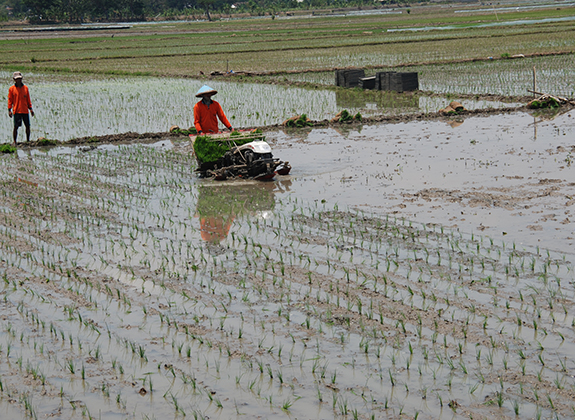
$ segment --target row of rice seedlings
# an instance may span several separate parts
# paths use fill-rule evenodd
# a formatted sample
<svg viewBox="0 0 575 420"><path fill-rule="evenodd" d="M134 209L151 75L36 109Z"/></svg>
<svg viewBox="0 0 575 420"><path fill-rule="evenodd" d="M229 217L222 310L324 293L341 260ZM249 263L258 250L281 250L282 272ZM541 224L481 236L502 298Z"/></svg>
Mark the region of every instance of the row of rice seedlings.
<svg viewBox="0 0 575 420"><path fill-rule="evenodd" d="M197 101L194 95L202 82L188 79L170 81L167 85L164 78L137 78L102 80L83 82L42 83L39 75L38 83L29 83L36 113L32 130L32 138L43 137L57 140L130 132L167 132L170 126L174 124L186 128L193 126L193 107ZM210 85L220 92L218 99L234 127L251 127L278 124L291 116L304 113L314 120L330 119L338 112L333 91L309 91L304 89L271 85L212 81ZM123 109L130 118L119 117L112 109ZM70 124L57 124L60 115L66 115ZM58 101L63 93L70 101ZM4 137L11 138L5 127ZM245 113L245 109L250 109L251 113Z"/></svg>
<svg viewBox="0 0 575 420"><path fill-rule="evenodd" d="M62 140L80 137L130 132L165 132L173 123L185 128L193 125L192 109L197 99L193 95L200 82L192 80L172 80L167 85L163 79L152 78L97 80L81 82L42 83L42 75L32 75L39 80L31 85L37 114L32 128L34 137L43 137ZM532 69L534 65L541 69L539 89L570 97L574 95L571 85L572 71L564 62L569 55L542 59L502 60L492 62L406 68L405 71L417 71L420 75L420 90L454 94L488 94L524 96L527 88L532 88ZM294 114L305 114L313 120L330 119L343 108L364 114L398 112L403 110L388 107L372 109L367 104L357 107L341 102L333 92L328 90L310 90L265 84L235 83L212 81L213 87L221 92L219 99L234 127L248 127L278 124ZM438 99L426 98L415 112L434 112L444 105L435 103ZM470 109L487 107L499 104L494 102L478 103L470 101L464 105ZM130 118L119 118L112 109L123 109L130 114ZM323 83L333 85L333 73L323 75ZM70 124L57 124L59 115L67 115ZM55 100L63 93L74 100L64 102ZM5 128L4 137L10 138L9 128ZM244 109L251 109L251 113L245 113Z"/></svg>
<svg viewBox="0 0 575 420"><path fill-rule="evenodd" d="M169 337L184 329L186 340L172 336L172 353L185 356L188 338L212 349L218 342L224 358L231 359L235 348L252 367L238 382L254 398L295 413L308 407L310 396L278 398L288 374L298 379L300 389L313 389L319 405L337 387L339 391L330 408L339 414L355 410L360 414L399 408L412 391L432 386L439 390L432 406L409 405L401 411L439 413L445 400L467 404L475 399L471 377L483 377L482 392L503 397L501 407L511 411L509 394L499 392L496 371L512 369L515 373L523 360L534 361L543 367L535 372L525 366L525 375L547 390L568 388L565 373L553 371L554 360L565 360L567 348L558 347L560 336L554 331L542 333L539 325L536 339L529 343L519 337L527 325L519 326L513 312L523 309L522 320L534 316L535 303L523 302L514 290L522 290L522 280L513 273L515 269L533 273L526 280L550 295L557 289L540 273L569 278L568 261L550 254L515 250L513 245L496 244L485 238L469 236L435 227L411 227L409 221L380 219L361 214L314 208L298 202L282 202L275 217L265 222L260 218L237 221L222 252L201 244L194 229L187 228L185 238L175 216L190 217L189 209L177 210L187 185L158 183L151 191L138 186L120 190L106 186L102 191L110 200L90 199L95 208L108 206L101 223L80 223L75 232L71 223L66 234L83 235L88 246L84 254L101 253L106 263L84 267L90 272L111 270L128 276L108 291L103 283L99 287L124 313L152 314L165 331L158 335ZM139 166L137 153L122 150L127 171L113 180L114 184L125 185L148 165ZM59 216L85 199L83 192L91 180L77 177L73 195L64 195L69 204L57 206ZM259 373L275 383L272 393L253 392L260 367L253 357L258 354L271 368ZM150 362L150 351L143 349L142 341L127 337L121 342L137 361ZM366 382L374 395L391 395L387 402L366 407L359 396ZM159 231L146 224L165 207L177 212ZM63 253L56 248L42 254L52 260L43 269L58 273L54 260ZM85 283L70 287L73 293L95 300ZM319 387L296 372L304 368L323 381ZM102 226L109 224L108 232L117 232L126 245L113 245L119 237L101 236ZM493 286L516 298L501 306ZM340 353L339 363L326 364L322 356ZM521 412L534 411L524 397L518 407ZM217 363L207 362L208 370L221 377ZM370 383L371 367L376 367L378 383ZM13 218L12 229L26 229L21 221ZM155 197L157 208L146 206L146 197ZM110 322L110 317L97 310L100 323ZM25 260L13 258L13 265L26 268ZM524 394L534 396L533 389L522 387ZM149 265L139 266L140 257L148 259ZM120 162L120 156L113 153L110 162ZM157 286L143 287L143 278ZM99 307L110 309L110 303L98 303ZM184 202L194 206L192 195ZM492 282L478 281L492 275ZM499 306L489 307L495 297ZM479 348L466 340L471 336ZM168 175L159 170L159 180ZM282 367L288 360L292 370ZM120 211L128 205L134 211ZM130 252L118 255L119 248ZM411 375L417 365L419 375ZM561 289L564 296L573 291ZM518 366L512 363L516 353ZM99 165L110 163L102 158Z"/></svg>
<svg viewBox="0 0 575 420"><path fill-rule="evenodd" d="M87 224L89 225L82 226L83 229L90 229L91 227L91 225ZM68 367L72 369L74 369L73 366L74 365L68 364ZM118 297L120 300L121 296L120 293L118 293ZM140 348L142 347L137 347ZM93 227L93 224L92 225Z"/></svg>
<svg viewBox="0 0 575 420"><path fill-rule="evenodd" d="M120 294L118 294L118 297L120 297ZM140 346L140 348L141 348L141 347ZM70 365L69 364L69 366L70 366Z"/></svg>
<svg viewBox="0 0 575 420"><path fill-rule="evenodd" d="M131 342L126 342L126 346L132 348L132 353L139 353L141 358L142 356L141 351L142 347L134 345L134 343L130 341ZM162 321L162 325L165 321L169 326L175 324L176 331L178 328L177 323L173 319L171 320L166 316L162 318L162 316L160 313L160 318ZM178 345L174 346L174 341L172 341L172 349L177 348L180 355L182 355L182 350L183 344ZM190 358L190 348L188 347L187 353L187 357ZM107 331L113 330L113 325L108 326L109 330ZM68 367L73 370L73 364L72 366L69 362ZM203 343L203 339L200 337L196 338ZM186 334L188 334L186 325L185 325ZM193 334L191 336L195 338ZM210 346L211 349L211 343ZM221 353L221 347L220 350ZM180 329L181 331L181 326Z"/></svg>
<svg viewBox="0 0 575 420"><path fill-rule="evenodd" d="M494 342L492 341L491 343L493 347ZM453 315L455 313L452 313L452 317ZM266 255L268 255L267 252ZM456 293L455 293L456 295L458 294ZM547 264L549 263L544 263ZM456 290L455 288L454 290ZM469 248L469 245L468 246ZM496 343L495 344L496 346Z"/></svg>
<svg viewBox="0 0 575 420"><path fill-rule="evenodd" d="M30 308L21 301L17 307L23 319L14 319L14 323L28 322L28 327L21 333L10 323L7 327L8 335L8 364L14 357L14 353L18 352L17 363L22 371L23 360L32 357L39 361L37 367L26 362L26 372L33 377L40 389L34 387L35 391L43 391L41 395L58 393L60 399L69 400L72 406L83 406L92 411L97 408L99 403L94 404L94 400L103 398L104 406L112 406L111 394L117 393L116 401L121 407L123 413L133 412L134 408L139 404L132 395L137 395L131 388L141 383L138 394L142 396L152 392L166 393L174 386L173 379L169 379L175 370L164 368L160 362L155 370L149 363L145 355L147 345L142 345L121 337L123 329L115 325L113 317L107 321L107 335L98 335L95 344L93 330L83 328L75 333L74 322L82 322L80 311L70 307L64 308L68 318L57 322L50 321L48 341L46 337L48 328L44 319L53 319L52 308L46 308L47 299L35 302L36 307ZM116 382L112 384L108 383L111 378L102 378L101 371L111 364L113 371L122 377L137 382L127 386ZM4 392L21 392L22 384L11 380ZM72 379L57 389L58 377L64 372ZM160 401L154 405L158 411L166 411L170 403ZM84 398L72 401L80 389L93 389L89 392L84 392ZM14 290L10 296L10 302L20 294ZM48 412L50 408L49 403L42 408ZM37 335L38 331L45 332L44 336ZM201 403L197 398L193 398L197 404ZM70 407L64 407L65 411L70 411ZM194 352L199 361L199 353ZM27 294L32 291L23 289ZM42 297L37 293L33 293L37 297ZM34 339L32 346L31 335ZM178 411L185 414L183 409Z"/></svg>

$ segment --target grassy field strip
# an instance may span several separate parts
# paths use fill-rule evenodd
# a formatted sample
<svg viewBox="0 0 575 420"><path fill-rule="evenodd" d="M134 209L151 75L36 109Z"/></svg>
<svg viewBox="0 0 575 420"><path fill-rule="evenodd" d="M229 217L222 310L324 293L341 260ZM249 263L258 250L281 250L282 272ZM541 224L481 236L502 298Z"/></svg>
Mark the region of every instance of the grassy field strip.
<svg viewBox="0 0 575 420"><path fill-rule="evenodd" d="M44 41L36 47L26 49L26 53L36 65L58 61L69 62L73 61L178 56L195 56L217 54L255 53L260 54L283 51L334 48L365 47L383 47L392 50L401 46L410 49L419 43L423 44L454 41L463 42L493 40L504 36L508 42L510 37L520 36L532 38L562 36L563 42L558 45L568 46L566 33L573 32L572 23L562 30L555 25L541 28L522 28L518 30L499 30L475 32L468 28L465 32L454 34L450 32L413 34L409 36L392 34L380 31L376 34L367 34L361 30L344 33L328 31L324 34L301 32L290 34L285 38L277 38L277 33L262 33L257 36L235 37L226 36L214 42L213 36L190 40L186 37L169 39L161 38L143 39L139 37L131 39L122 38L117 41L99 38L91 39L82 42L54 40L52 45ZM4 42L5 58L2 64L15 64L28 62L13 58L21 49L23 42ZM313 44L308 40L313 37ZM91 48L89 44L98 45Z"/></svg>
<svg viewBox="0 0 575 420"><path fill-rule="evenodd" d="M503 44L500 38L490 37L482 40L457 38L433 41L433 49L428 42L382 44L346 45L293 48L289 47L266 50L258 48L244 51L231 45L229 51L211 52L201 55L171 54L163 50L161 55L133 55L119 56L109 60L92 58L52 61L34 63L33 71L85 72L88 68L90 73L167 75L177 77L196 75L201 71L205 73L216 70L221 72L226 71L226 66L235 71L267 72L288 71L304 71L310 69L343 68L349 67L414 65L420 63L439 63L452 60L473 59L485 59L490 56L499 57L504 54L519 54L573 52L573 31L562 31L545 35L544 39L531 35L520 34L506 37ZM17 66L24 71L29 68L25 61L4 63L5 66Z"/></svg>
<svg viewBox="0 0 575 420"><path fill-rule="evenodd" d="M254 39L253 34L249 36L232 36L233 40L223 41L231 37L226 35L217 40L211 35L201 39L186 41L190 37L157 38L143 39L139 37L115 41L108 38L93 38L80 42L57 39L51 40L52 44L44 40L35 47L25 49L34 58L34 62L62 60L89 60L97 58L126 58L142 56L166 55L166 51L171 51L175 55L187 54L194 55L215 53L259 51L257 52L291 49L301 49L354 46L406 44L444 41L458 39L476 39L515 36L529 36L555 34L561 30L555 25L547 28L539 28L535 31L517 30L501 30L489 32L483 31L479 35L469 31L455 35L449 35L444 32L401 35L381 33L374 35L358 31L333 35L332 29L324 34L300 32L286 35L298 37L296 38L277 38L278 33L260 34ZM5 64L15 63L8 58L21 51L22 45L28 45L29 41L0 42L7 55ZM71 52L83 53L84 57L70 56ZM138 53L126 55L123 51L135 51ZM309 44L309 37L314 37L314 45ZM97 55L84 56L93 50ZM252 49L254 45L260 46L257 50ZM566 27L567 32L571 31L572 27ZM357 42L356 38L362 38L361 42ZM90 47L91 43L99 46Z"/></svg>
<svg viewBox="0 0 575 420"><path fill-rule="evenodd" d="M265 21L174 24L172 29L158 33L157 28L125 32L116 37L105 34L83 38L23 39L7 39L0 41L0 50L4 52L0 61L6 67L17 67L23 72L40 71L148 75L183 77L231 69L235 71L268 72L303 71L352 66L391 66L439 62L452 60L498 58L505 54L533 54L568 53L573 51L573 21L541 23L536 26L526 24L536 20L570 18L573 7L563 7L558 10L551 8L529 12L507 13L497 22L494 14L466 16L442 12L435 15L423 13L418 16L318 18L313 20ZM417 31L412 33L387 31L399 29L443 28L454 24L461 25L448 30ZM485 25L498 25L514 24L506 27L490 27ZM469 27L478 24L485 26L480 28Z"/></svg>

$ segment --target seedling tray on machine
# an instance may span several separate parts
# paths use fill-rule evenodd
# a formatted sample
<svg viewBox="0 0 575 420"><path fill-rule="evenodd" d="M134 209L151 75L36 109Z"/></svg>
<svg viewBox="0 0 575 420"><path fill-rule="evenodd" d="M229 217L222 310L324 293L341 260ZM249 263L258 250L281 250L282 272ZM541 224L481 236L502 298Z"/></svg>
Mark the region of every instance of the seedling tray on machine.
<svg viewBox="0 0 575 420"><path fill-rule="evenodd" d="M209 170L213 170L222 159L225 153L235 146L239 146L257 140L265 140L265 136L258 132L250 131L245 132L237 131L230 133L220 133L208 135L199 135L201 136L190 135L190 140L192 144L194 155L198 163L198 167L197 171L203 172Z"/></svg>

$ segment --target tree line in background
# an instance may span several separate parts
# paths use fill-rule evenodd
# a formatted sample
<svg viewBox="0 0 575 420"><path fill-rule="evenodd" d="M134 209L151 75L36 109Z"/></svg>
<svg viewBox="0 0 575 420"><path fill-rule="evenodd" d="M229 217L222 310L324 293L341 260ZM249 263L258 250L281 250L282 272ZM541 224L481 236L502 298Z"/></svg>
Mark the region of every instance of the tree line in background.
<svg viewBox="0 0 575 420"><path fill-rule="evenodd" d="M313 9L373 6L374 0L221 0L0 0L0 20L27 20L33 23L53 23L64 22L68 23L97 22L131 21L162 17L169 18L176 17L205 15L210 19L210 13L238 14L247 13L258 15L296 9ZM398 4L398 0L379 0L375 3L386 5ZM416 0L399 0L399 4L406 5Z"/></svg>

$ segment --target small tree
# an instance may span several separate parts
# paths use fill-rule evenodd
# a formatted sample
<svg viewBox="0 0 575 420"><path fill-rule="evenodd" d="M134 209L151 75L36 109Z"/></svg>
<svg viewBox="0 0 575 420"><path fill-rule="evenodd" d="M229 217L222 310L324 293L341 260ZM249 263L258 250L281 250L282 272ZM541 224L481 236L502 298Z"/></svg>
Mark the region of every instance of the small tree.
<svg viewBox="0 0 575 420"><path fill-rule="evenodd" d="M210 7L214 5L217 1L218 0L199 0L198 3L198 5L202 6L205 10L206 18L207 16L208 21L212 21L210 14Z"/></svg>

